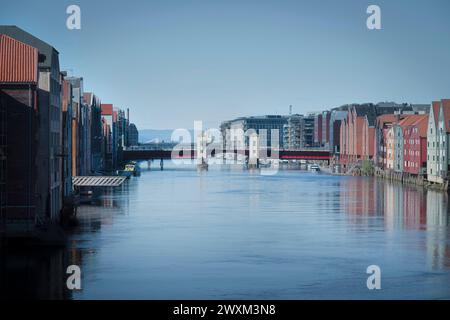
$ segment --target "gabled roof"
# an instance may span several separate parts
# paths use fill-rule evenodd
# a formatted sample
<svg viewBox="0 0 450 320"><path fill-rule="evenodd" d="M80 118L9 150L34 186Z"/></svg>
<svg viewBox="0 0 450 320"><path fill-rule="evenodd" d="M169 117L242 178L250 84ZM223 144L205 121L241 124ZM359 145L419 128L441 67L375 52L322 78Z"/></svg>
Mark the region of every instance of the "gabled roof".
<svg viewBox="0 0 450 320"><path fill-rule="evenodd" d="M443 99L441 100L441 104L443 111L444 121L447 133L448 132L450 132L450 99Z"/></svg>
<svg viewBox="0 0 450 320"><path fill-rule="evenodd" d="M405 115L404 119L403 119L397 124L402 127L407 127L412 125L418 121L424 119L428 119L428 116L426 115Z"/></svg>
<svg viewBox="0 0 450 320"><path fill-rule="evenodd" d="M412 125L418 128L419 134L420 137L425 138L427 137L428 121L428 115L424 115L423 118L419 119Z"/></svg>
<svg viewBox="0 0 450 320"><path fill-rule="evenodd" d="M439 117L440 105L440 101L433 101L432 104L432 110L431 110L433 114L435 127L436 128L438 124Z"/></svg>
<svg viewBox="0 0 450 320"><path fill-rule="evenodd" d="M19 83L36 84L38 81L38 50L35 48L3 34L0 34L0 83Z"/></svg>

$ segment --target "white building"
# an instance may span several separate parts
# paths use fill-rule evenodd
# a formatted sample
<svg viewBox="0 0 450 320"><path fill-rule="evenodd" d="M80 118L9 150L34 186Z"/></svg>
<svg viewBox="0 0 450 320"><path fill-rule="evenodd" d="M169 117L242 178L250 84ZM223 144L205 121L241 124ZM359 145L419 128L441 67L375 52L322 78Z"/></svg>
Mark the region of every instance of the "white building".
<svg viewBox="0 0 450 320"><path fill-rule="evenodd" d="M448 176L449 168L449 147L448 140L450 137L450 99L446 99L439 101L435 101L432 103L432 107L429 118L427 138L427 173L428 181L439 183L444 183Z"/></svg>

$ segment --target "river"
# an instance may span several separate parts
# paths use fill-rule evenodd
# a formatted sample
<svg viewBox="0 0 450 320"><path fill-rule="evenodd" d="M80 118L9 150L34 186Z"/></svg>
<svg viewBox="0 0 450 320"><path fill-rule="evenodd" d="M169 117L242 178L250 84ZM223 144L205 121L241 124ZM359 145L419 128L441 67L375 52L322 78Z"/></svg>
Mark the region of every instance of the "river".
<svg viewBox="0 0 450 320"><path fill-rule="evenodd" d="M450 223L447 194L394 184L373 178L338 176L295 170L281 170L275 175L262 175L258 172L225 168L213 168L206 172L198 172L193 168L166 165L165 171L143 169L140 177L133 177L118 189L103 193L95 206L85 205L78 210L79 226L71 233L68 248L55 250L37 249L32 251L12 250L2 254L0 291L3 298L76 299L450 299ZM66 267L72 264L79 265L82 271L82 291L70 292L65 289ZM369 290L365 282L369 276L365 271L372 264L381 268L381 290Z"/></svg>

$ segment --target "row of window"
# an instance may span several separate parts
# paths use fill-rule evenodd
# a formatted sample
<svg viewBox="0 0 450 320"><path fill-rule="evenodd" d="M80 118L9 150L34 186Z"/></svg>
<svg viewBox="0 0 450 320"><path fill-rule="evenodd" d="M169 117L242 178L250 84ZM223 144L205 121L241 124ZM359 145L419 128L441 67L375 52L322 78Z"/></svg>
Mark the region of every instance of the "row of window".
<svg viewBox="0 0 450 320"><path fill-rule="evenodd" d="M420 154L420 152L419 151L415 151L409 150L408 153L409 156L419 156ZM407 155L407 150L404 150L404 155Z"/></svg>
<svg viewBox="0 0 450 320"><path fill-rule="evenodd" d="M437 161L435 160L439 161L439 157L433 155L433 158L432 156L433 161ZM445 162L445 156L442 156L442 162ZM428 155L427 158L428 161L430 161L430 155Z"/></svg>
<svg viewBox="0 0 450 320"><path fill-rule="evenodd" d="M432 145L434 149L437 145L438 148L440 146L439 142L435 142L433 141ZM445 148L445 141L442 142L442 147ZM427 146L430 147L430 142L429 143L428 141Z"/></svg>
<svg viewBox="0 0 450 320"><path fill-rule="evenodd" d="M418 139L404 139L404 143L405 145L408 144L412 145L416 144L418 145L420 144L420 140Z"/></svg>
<svg viewBox="0 0 450 320"><path fill-rule="evenodd" d="M415 162L408 161L404 161L404 166L410 168L419 168L419 163Z"/></svg>

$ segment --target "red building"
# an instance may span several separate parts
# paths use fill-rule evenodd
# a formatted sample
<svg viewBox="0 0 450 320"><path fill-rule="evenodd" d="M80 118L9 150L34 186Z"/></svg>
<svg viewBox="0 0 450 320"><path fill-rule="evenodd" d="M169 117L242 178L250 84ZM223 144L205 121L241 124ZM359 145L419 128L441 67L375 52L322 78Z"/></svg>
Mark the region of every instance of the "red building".
<svg viewBox="0 0 450 320"><path fill-rule="evenodd" d="M44 127L42 123L38 123L40 111L38 107L37 88L39 79L38 72L38 53L37 49L0 33L0 233L14 231L26 232L33 229L36 216L44 216L46 212L36 210L39 197L44 197L48 195L47 190L42 190L38 183L42 181L38 179L39 165L46 160L39 152L38 142L39 124Z"/></svg>
<svg viewBox="0 0 450 320"><path fill-rule="evenodd" d="M402 126L404 139L403 148L404 172L417 175L426 173L427 149L427 139L428 115L416 115L412 116L409 116L398 123Z"/></svg>
<svg viewBox="0 0 450 320"><path fill-rule="evenodd" d="M373 124L376 118L373 114L373 105L352 105L348 107L348 117L342 121L341 126L340 142L341 148L340 158L343 165L365 159L370 159L373 155L374 126Z"/></svg>

